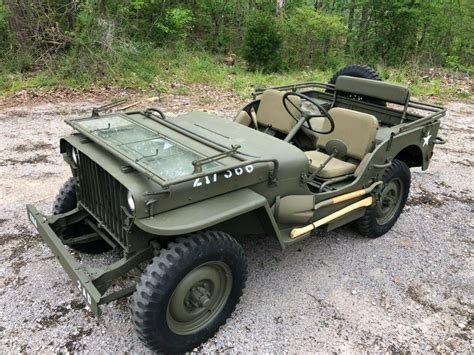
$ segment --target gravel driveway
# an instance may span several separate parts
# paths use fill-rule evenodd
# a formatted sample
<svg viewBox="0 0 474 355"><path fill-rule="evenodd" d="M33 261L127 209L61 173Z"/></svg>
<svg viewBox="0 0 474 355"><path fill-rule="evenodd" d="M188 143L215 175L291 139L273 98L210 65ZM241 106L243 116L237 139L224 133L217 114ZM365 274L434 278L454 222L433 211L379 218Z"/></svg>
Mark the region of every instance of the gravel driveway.
<svg viewBox="0 0 474 355"><path fill-rule="evenodd" d="M473 159L474 143L474 104L450 103L441 131L449 144L437 147L429 171L412 170L412 188L407 207L394 228L383 237L375 240L360 237L349 228L343 228L305 241L282 252L275 239L268 237L241 239L249 261L249 279L242 300L233 316L214 337L197 350L205 352L311 352L408 351L471 352L473 347L474 285ZM90 101L20 106L0 110L0 352L100 351L107 353L125 352L142 353L146 351L137 338L130 322L127 299L105 306L102 318L96 320L86 308L70 280L27 220L24 205L33 202L45 213L50 213L52 201L60 186L69 176L69 170L58 153L58 138L71 132L64 119L88 111L96 103ZM180 97L168 97L161 105L168 111L188 111L200 103ZM82 262L104 264L117 256L110 253L96 257L82 257ZM235 100L230 104L219 103L219 113L237 109L239 103Z"/></svg>

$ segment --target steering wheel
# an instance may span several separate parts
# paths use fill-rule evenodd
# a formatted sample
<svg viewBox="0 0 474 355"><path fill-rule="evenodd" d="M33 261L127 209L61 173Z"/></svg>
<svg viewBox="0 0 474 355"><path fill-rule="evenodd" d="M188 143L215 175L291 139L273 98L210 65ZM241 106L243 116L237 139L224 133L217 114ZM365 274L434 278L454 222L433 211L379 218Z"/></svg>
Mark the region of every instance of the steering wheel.
<svg viewBox="0 0 474 355"><path fill-rule="evenodd" d="M308 124L308 129L315 133L320 134L329 134L333 132L335 128L334 120L327 110L320 104L315 100L303 94L295 92L289 92L284 94L283 99L283 104L285 108L288 113L294 120L298 122L302 117ZM315 114L305 110L297 106L293 101L288 98L292 96L295 96L305 100L313 104L320 110L321 114ZM327 131L318 131L313 129L309 120L315 117L324 117L328 119L330 123L330 129ZM287 105L288 101L301 115L301 118L295 117Z"/></svg>

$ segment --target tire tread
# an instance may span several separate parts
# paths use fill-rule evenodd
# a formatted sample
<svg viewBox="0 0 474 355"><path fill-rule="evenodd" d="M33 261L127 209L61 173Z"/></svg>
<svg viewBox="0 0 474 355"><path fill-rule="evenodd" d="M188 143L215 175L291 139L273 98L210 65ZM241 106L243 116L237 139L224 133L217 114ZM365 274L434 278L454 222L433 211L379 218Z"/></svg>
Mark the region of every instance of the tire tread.
<svg viewBox="0 0 474 355"><path fill-rule="evenodd" d="M381 236L390 230L393 225L395 224L404 208L409 192L411 175L408 166L402 161L395 159L389 167L385 171L383 177L384 183L393 176L398 176L405 182L404 193L402 196L402 201L398 211L389 222L382 226L378 225L375 218L375 204L367 209L365 215L354 222L359 233L370 238L376 238Z"/></svg>
<svg viewBox="0 0 474 355"><path fill-rule="evenodd" d="M173 242L169 243L166 249L161 250L159 255L155 257L152 263L148 265L137 285L137 289L132 298L131 305L131 311L136 331L139 339L150 349L157 352L173 352L177 349L167 348L165 339L158 339L153 323L154 312L152 311L150 306L158 294L164 295L170 281L174 280L178 273L176 266L193 257L195 253L205 254L212 251L219 250L232 250L239 260L241 268L241 274L243 281L243 287L239 290L237 299L234 308L238 302L243 292L247 275L247 265L243 250L234 238L223 232L217 231L204 231L185 237L179 237ZM223 323L218 325L216 332L227 320L226 318ZM200 344L193 344L194 347Z"/></svg>
<svg viewBox="0 0 474 355"><path fill-rule="evenodd" d="M332 77L329 82L331 84L335 84L338 77L342 75L357 76L355 75L346 74L348 73L359 74L363 78L380 81L382 80L379 74L371 67L367 65L363 64L352 64L341 69L335 73Z"/></svg>

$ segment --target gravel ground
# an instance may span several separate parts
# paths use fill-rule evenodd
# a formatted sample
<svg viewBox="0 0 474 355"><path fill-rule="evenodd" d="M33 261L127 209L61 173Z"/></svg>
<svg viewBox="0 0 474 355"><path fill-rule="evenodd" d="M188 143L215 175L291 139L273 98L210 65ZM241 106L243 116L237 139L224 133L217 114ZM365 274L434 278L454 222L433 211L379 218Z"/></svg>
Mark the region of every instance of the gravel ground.
<svg viewBox="0 0 474 355"><path fill-rule="evenodd" d="M474 283L473 160L474 104L450 103L447 118L443 121L441 133L449 142L437 148L429 171L413 170L412 190L407 207L394 228L382 238L371 240L358 236L349 228L343 228L305 241L282 252L275 240L269 237L241 239L249 261L249 276L246 290L235 313L214 337L197 350L205 352L360 352L364 351L471 352L473 347ZM45 213L50 213L53 198L70 173L58 152L58 139L71 131L62 121L68 117L84 113L97 103L92 100L65 103L35 104L3 108L0 112L0 293L0 352L127 352L142 353L146 351L135 335L129 318L128 299L105 306L102 319L95 319L85 307L73 284L27 220L24 204L34 203ZM211 105L212 100L168 96L159 105L172 114ZM82 262L104 264L118 256L109 253L94 257L82 257ZM218 113L234 112L240 103L235 98L227 105L225 99L218 103Z"/></svg>

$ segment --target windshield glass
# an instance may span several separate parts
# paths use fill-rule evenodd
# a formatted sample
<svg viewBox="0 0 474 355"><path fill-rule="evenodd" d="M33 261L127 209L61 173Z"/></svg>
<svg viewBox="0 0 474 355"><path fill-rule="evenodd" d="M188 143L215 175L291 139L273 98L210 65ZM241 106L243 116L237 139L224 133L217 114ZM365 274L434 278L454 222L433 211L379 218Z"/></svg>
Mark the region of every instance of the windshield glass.
<svg viewBox="0 0 474 355"><path fill-rule="evenodd" d="M138 125L132 121L120 116L106 116L96 118L84 119L74 122L81 127L97 137L101 140L117 149L136 162L165 180L170 180L183 176L192 174L194 169L192 162L204 158L183 146L176 143L154 131ZM213 162L203 166L203 170L206 171L219 165L217 162Z"/></svg>

